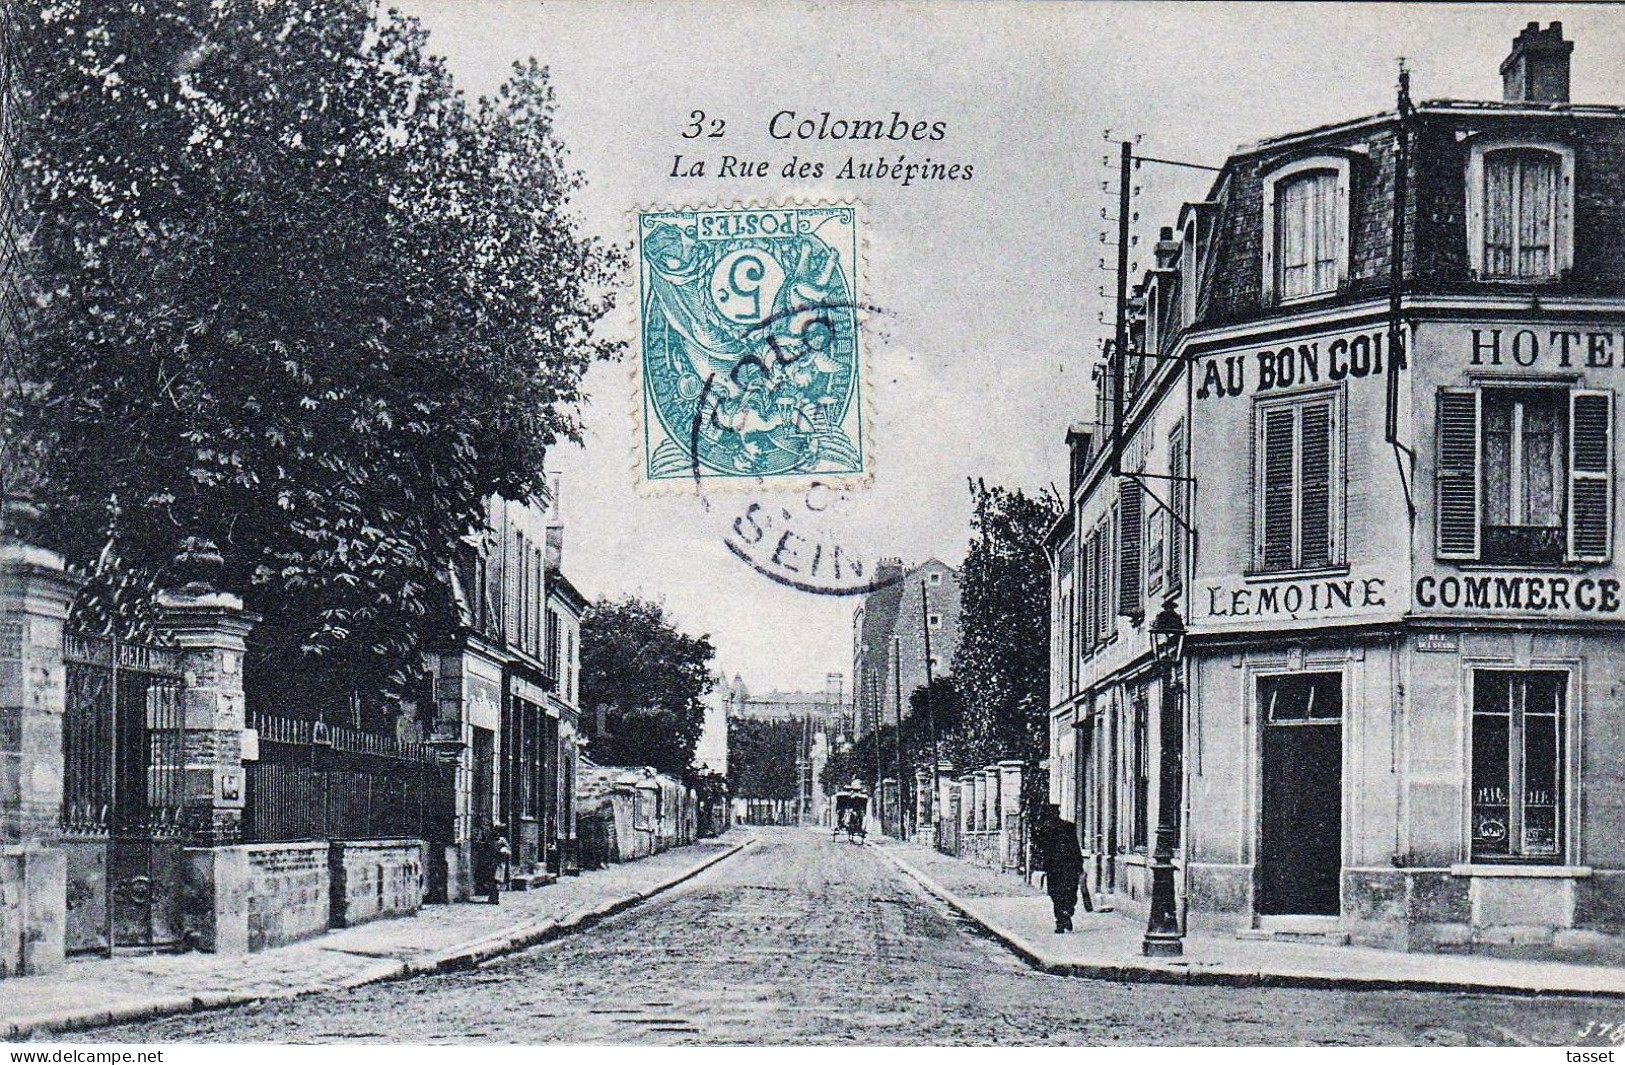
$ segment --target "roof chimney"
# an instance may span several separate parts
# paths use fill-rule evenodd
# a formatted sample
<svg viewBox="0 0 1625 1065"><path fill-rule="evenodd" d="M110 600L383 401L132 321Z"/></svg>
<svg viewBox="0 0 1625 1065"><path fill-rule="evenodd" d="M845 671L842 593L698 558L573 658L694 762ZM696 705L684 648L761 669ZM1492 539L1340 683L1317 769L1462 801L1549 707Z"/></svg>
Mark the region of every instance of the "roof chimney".
<svg viewBox="0 0 1625 1065"><path fill-rule="evenodd" d="M1568 103L1570 96L1570 57L1575 44L1564 40L1561 21L1554 21L1543 31L1538 22L1530 22L1514 40L1511 51L1500 67L1503 83L1503 98L1504 102Z"/></svg>

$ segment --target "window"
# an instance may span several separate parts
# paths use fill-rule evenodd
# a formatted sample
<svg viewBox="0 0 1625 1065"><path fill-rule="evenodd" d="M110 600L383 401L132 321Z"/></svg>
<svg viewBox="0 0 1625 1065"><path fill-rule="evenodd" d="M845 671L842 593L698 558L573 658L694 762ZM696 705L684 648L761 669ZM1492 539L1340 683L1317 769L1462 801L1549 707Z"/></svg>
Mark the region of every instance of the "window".
<svg viewBox="0 0 1625 1065"><path fill-rule="evenodd" d="M932 586L939 586L942 582L942 573L935 573L928 574L928 583Z"/></svg>
<svg viewBox="0 0 1625 1065"><path fill-rule="evenodd" d="M928 617L928 624L930 628L940 628L942 620L940 614L930 614Z"/></svg>
<svg viewBox="0 0 1625 1065"><path fill-rule="evenodd" d="M1131 851L1146 852L1149 832L1149 716L1147 695L1144 686L1137 686L1131 690L1130 708L1131 719L1128 738L1131 747L1127 760L1131 773L1128 847Z"/></svg>
<svg viewBox="0 0 1625 1065"><path fill-rule="evenodd" d="M1349 218L1348 205L1349 160L1340 156L1320 156L1295 162L1266 174L1264 188L1264 298L1287 301L1336 292L1347 275Z"/></svg>
<svg viewBox="0 0 1625 1065"><path fill-rule="evenodd" d="M1438 557L1506 565L1550 565L1568 561L1606 561L1611 555L1613 435L1613 395L1608 391L1498 387L1441 389L1437 399L1436 544Z"/></svg>
<svg viewBox="0 0 1625 1065"><path fill-rule="evenodd" d="M1324 568L1341 562L1342 476L1341 406L1338 393L1321 393L1313 396L1257 402L1255 409L1254 465L1255 517L1255 569L1259 572L1280 572Z"/></svg>
<svg viewBox="0 0 1625 1065"><path fill-rule="evenodd" d="M1475 670L1473 677L1471 815L1471 855L1474 860L1501 859L1560 860L1562 848L1563 734L1567 674L1560 671L1519 671Z"/></svg>
<svg viewBox="0 0 1625 1065"><path fill-rule="evenodd" d="M1259 695L1264 723L1277 725L1328 723L1340 720L1342 715L1342 675L1337 673L1302 673L1280 676L1264 677L1259 679Z"/></svg>
<svg viewBox="0 0 1625 1065"><path fill-rule="evenodd" d="M1501 139L1480 139L1471 146L1466 184L1469 259L1475 277L1488 280L1542 281L1555 279L1572 266L1572 201L1574 156L1571 148Z"/></svg>

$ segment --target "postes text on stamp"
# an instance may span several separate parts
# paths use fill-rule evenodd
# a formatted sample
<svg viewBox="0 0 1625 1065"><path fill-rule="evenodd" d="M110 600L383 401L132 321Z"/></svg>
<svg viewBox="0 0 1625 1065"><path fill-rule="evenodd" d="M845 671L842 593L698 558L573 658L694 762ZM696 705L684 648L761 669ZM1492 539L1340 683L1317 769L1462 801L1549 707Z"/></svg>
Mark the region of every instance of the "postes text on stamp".
<svg viewBox="0 0 1625 1065"><path fill-rule="evenodd" d="M866 477L869 472L864 440L859 290L860 238L854 204L644 211L637 216L638 319L644 477L649 483L736 479L780 481L814 477L826 481Z"/></svg>

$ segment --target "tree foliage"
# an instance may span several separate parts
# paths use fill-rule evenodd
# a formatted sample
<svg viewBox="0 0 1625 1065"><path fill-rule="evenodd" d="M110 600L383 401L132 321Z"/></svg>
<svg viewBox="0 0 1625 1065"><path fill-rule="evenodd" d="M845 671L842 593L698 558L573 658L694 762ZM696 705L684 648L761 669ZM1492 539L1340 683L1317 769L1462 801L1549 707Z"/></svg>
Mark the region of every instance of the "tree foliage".
<svg viewBox="0 0 1625 1065"><path fill-rule="evenodd" d="M565 166L547 71L530 60L491 99L465 99L415 22L361 0L47 0L20 8L30 136L22 162L23 192L36 220L28 374L41 391L28 413L30 436L47 444L44 477L50 543L90 573L89 616L127 615L153 587L166 584L182 536L214 539L226 563L221 583L263 616L252 642L249 680L318 701L398 681L444 614L444 577L456 539L479 522L489 493L524 499L542 487L544 448L577 435L581 376L592 359L615 350L593 337L617 254L580 234L566 209L582 178Z"/></svg>
<svg viewBox="0 0 1625 1065"><path fill-rule="evenodd" d="M917 768L930 766L932 761L931 724L935 724L938 759L950 759L955 747L955 738L963 726L963 701L953 676L938 676L927 686L919 686L910 694L909 709L901 725L901 750L898 746L898 729L892 725L882 725L878 732L871 731L854 742L837 744L831 751L818 777L825 795L832 795L856 781L873 791L876 778L896 777L901 760L903 775L911 780Z"/></svg>
<svg viewBox="0 0 1625 1065"><path fill-rule="evenodd" d="M1043 537L1061 516L1061 503L1053 491L1045 490L1036 495L978 482L970 484L973 499L972 540L961 574L962 590L961 635L951 668L964 702L964 722L947 746L956 768L978 768L1003 759L1023 760L1025 790L1039 785L1038 767L1047 750L1049 570Z"/></svg>
<svg viewBox="0 0 1625 1065"><path fill-rule="evenodd" d="M692 636L678 630L659 605L631 597L617 601L601 599L589 606L582 619L580 642L580 701L588 722L603 721L602 732L590 723L588 755L601 765L649 766L676 776L688 771L704 727L705 709L702 699L711 690L714 649L708 636Z"/></svg>
<svg viewBox="0 0 1625 1065"><path fill-rule="evenodd" d="M805 725L800 721L769 721L730 717L728 721L728 781L731 794L740 797L761 799L794 800L800 796L798 762L802 748Z"/></svg>

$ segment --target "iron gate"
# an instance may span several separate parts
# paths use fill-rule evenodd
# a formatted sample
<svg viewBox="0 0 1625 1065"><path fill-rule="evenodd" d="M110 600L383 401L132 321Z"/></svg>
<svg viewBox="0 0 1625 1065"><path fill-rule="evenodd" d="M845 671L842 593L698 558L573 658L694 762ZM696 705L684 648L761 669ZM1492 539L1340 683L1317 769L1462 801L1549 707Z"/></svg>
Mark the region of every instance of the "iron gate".
<svg viewBox="0 0 1625 1065"><path fill-rule="evenodd" d="M62 821L68 869L67 947L71 953L108 952L123 946L154 947L177 944L182 935L183 824L185 749L182 670L179 654L173 649L70 633L65 637L66 695L63 726L64 782Z"/></svg>

